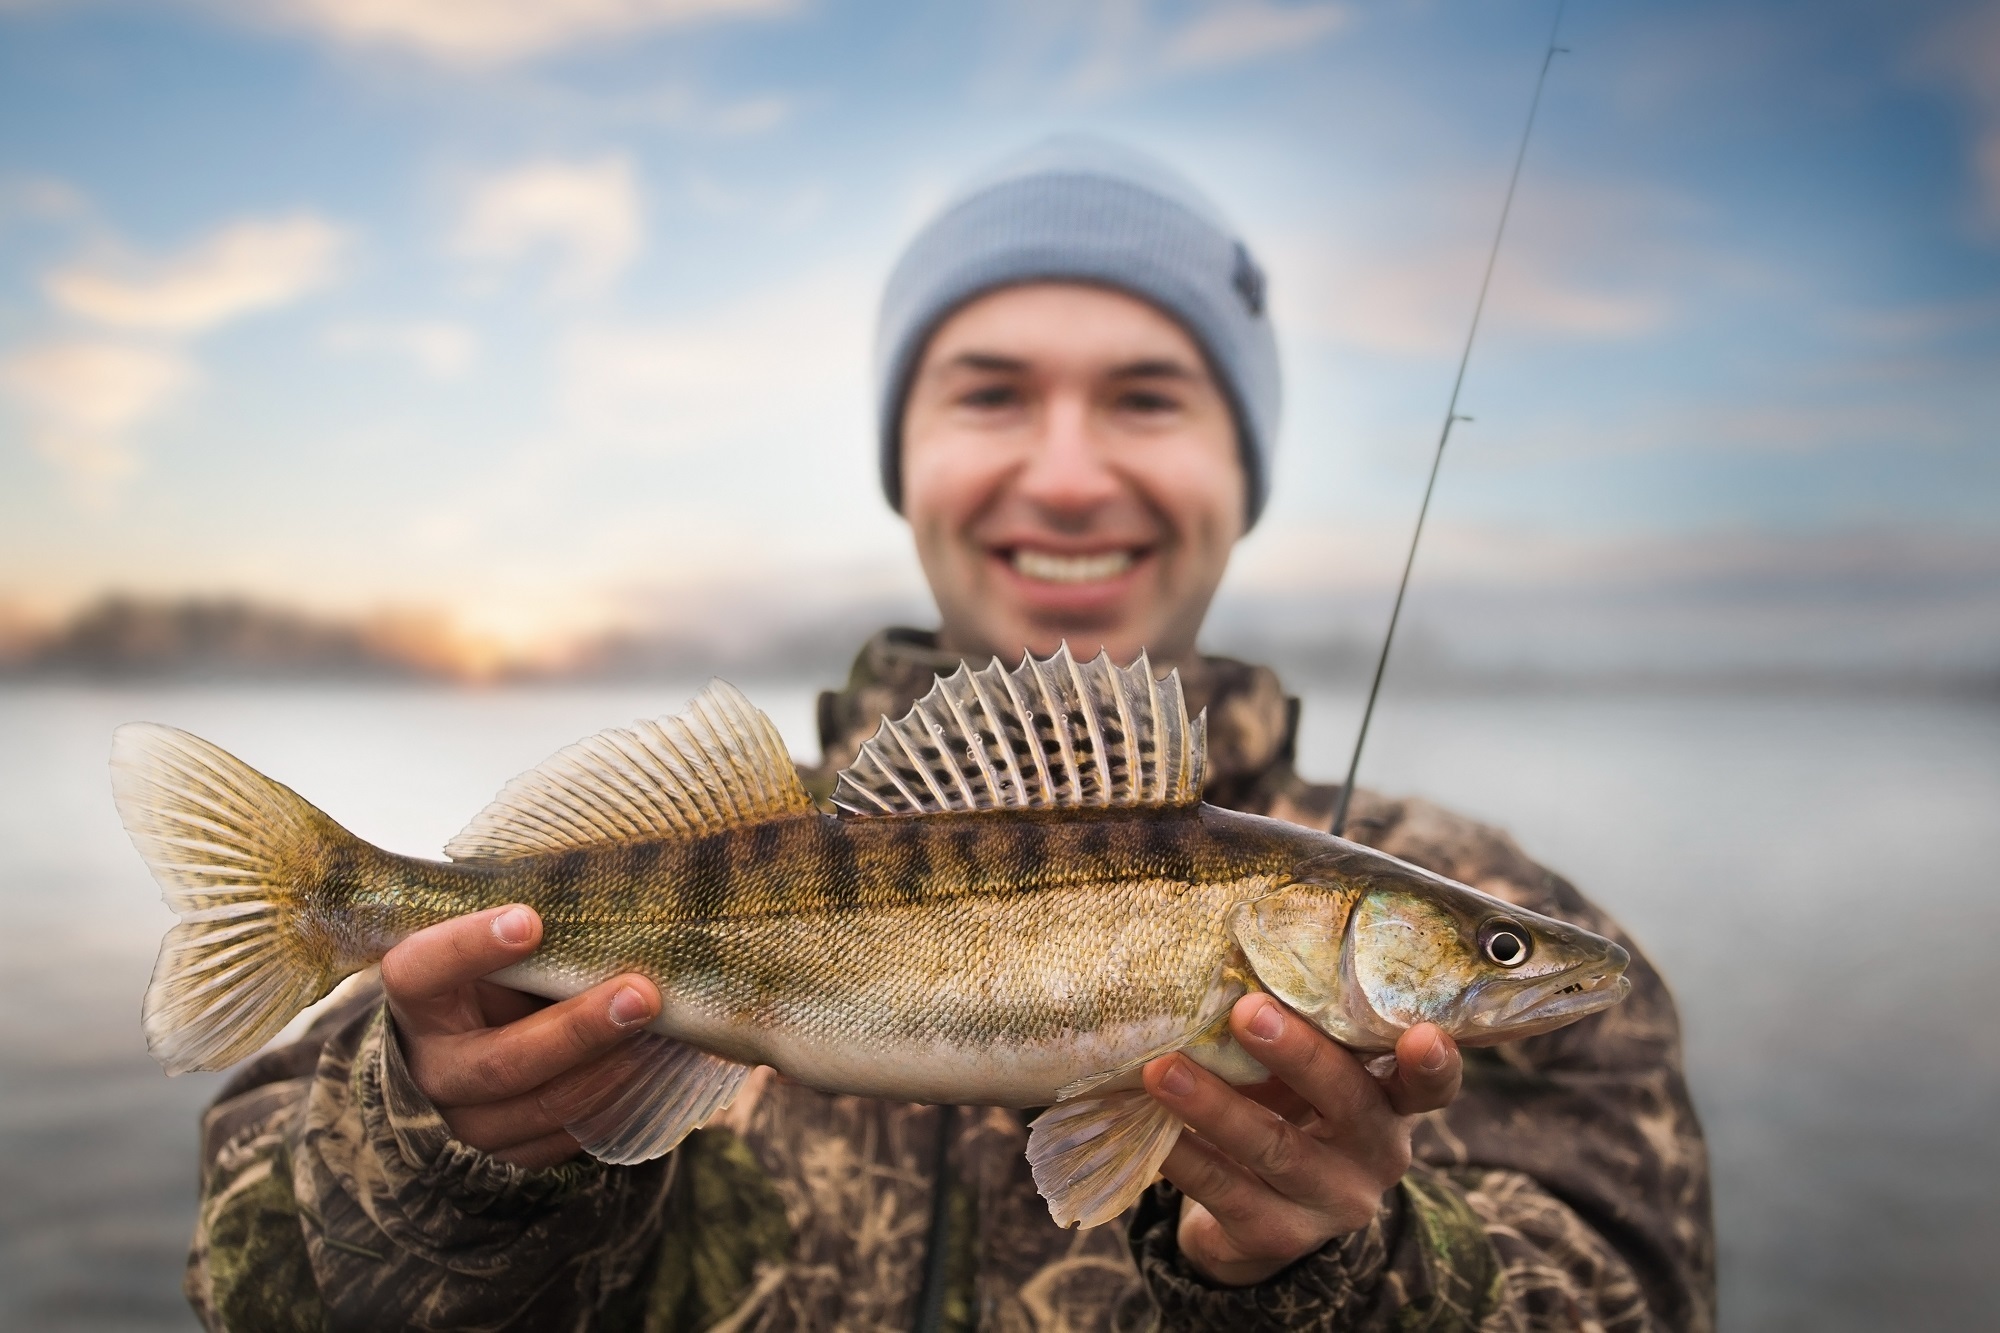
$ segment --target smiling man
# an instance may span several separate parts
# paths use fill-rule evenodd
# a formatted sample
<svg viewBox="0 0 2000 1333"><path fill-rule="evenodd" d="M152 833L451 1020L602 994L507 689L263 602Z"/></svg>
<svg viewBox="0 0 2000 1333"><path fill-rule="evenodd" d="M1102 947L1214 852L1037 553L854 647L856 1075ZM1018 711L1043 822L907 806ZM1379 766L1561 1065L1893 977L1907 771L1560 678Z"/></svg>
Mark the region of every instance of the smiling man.
<svg viewBox="0 0 2000 1333"><path fill-rule="evenodd" d="M552 1084L605 1072L661 1002L650 981L629 975L552 1006L481 980L534 952L541 923L518 906L449 921L410 938L384 959L381 990L367 990L235 1076L204 1121L205 1191L187 1291L212 1328L760 1329L1706 1329L1714 1323L1706 1160L1683 1080L1672 1000L1635 948L1626 1003L1556 1032L1464 1056L1429 1024L1405 1033L1384 1078L1261 992L1231 1013L1232 1034L1275 1077L1238 1091L1178 1055L1147 1065L1144 1086L1187 1124L1156 1187L1122 1223L1077 1234L1054 1227L1029 1175L1019 1113L832 1097L760 1072L724 1114L661 1161L615 1168L585 1158L542 1101ZM845 689L820 696L821 763L804 774L820 796L885 714L896 715L958 663L1071 647L1181 669L1192 707L1208 710L1208 801L1325 828L1339 790L1305 782L1291 766L1298 709L1268 670L1197 653L1196 637L1234 546L1264 507L1278 407L1277 359L1260 269L1214 208L1158 163L1091 140L1045 143L970 188L914 239L888 284L878 341L883 489L907 520L941 615L937 632L888 629L864 646ZM1350 836L1528 907L1630 942L1568 883L1529 860L1506 835L1425 804L1356 794Z"/></svg>
<svg viewBox="0 0 2000 1333"><path fill-rule="evenodd" d="M1124 662L1144 648L1164 662L1192 661L1195 637L1246 518L1247 489L1231 410L1199 347L1182 327L1151 305L1123 293L1073 284L1044 282L1011 287L976 298L947 318L929 339L906 394L898 471L892 475L942 617L941 645L973 659L1031 651L1044 656L1066 639L1079 649L1107 648Z"/></svg>

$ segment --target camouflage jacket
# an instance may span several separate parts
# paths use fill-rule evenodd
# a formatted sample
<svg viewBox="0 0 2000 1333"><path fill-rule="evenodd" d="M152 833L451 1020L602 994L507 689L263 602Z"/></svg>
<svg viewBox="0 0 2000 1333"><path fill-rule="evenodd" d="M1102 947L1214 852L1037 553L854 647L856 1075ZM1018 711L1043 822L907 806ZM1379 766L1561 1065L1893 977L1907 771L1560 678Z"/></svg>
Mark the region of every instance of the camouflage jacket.
<svg viewBox="0 0 2000 1333"><path fill-rule="evenodd" d="M1418 1125L1415 1164L1366 1229L1341 1237L1261 1285L1232 1289L1207 1284L1176 1252L1177 1194L1161 1183L1118 1225L1080 1232L1056 1229L1028 1174L1022 1116L1009 1110L895 1104L817 1092L758 1070L728 1112L663 1159L631 1168L580 1159L546 1170L522 1171L456 1141L409 1077L375 985L361 983L296 1042L261 1054L234 1075L203 1120L201 1205L185 1290L210 1329L878 1330L915 1328L926 1291L940 1328L1052 1333L1088 1330L1707 1330L1714 1326L1714 1259L1704 1145L1682 1078L1677 1016L1661 978L1635 949L1627 1002L1549 1035L1468 1054L1462 1096ZM1209 801L1326 828L1338 790L1300 780L1291 761L1298 707L1268 670L1212 657L1185 673L1192 708L1208 708ZM1356 793L1348 835L1513 901L1632 943L1568 883L1529 860L1506 835L1421 802ZM883 714L900 715L948 660L916 631L886 631L863 648L846 689L819 698L824 761L805 776L821 796Z"/></svg>

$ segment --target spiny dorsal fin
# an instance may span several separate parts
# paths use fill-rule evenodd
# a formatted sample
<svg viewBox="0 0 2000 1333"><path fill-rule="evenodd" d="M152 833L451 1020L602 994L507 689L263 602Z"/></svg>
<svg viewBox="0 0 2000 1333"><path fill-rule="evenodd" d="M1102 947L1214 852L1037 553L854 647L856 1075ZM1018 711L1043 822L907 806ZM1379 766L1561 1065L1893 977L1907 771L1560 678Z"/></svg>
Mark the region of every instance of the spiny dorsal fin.
<svg viewBox="0 0 2000 1333"><path fill-rule="evenodd" d="M977 673L965 667L937 680L932 690L897 722L886 719L839 778L832 800L845 817L970 810L1191 804L1200 798L1203 782L1205 717L1189 722L1177 671L1157 681L1143 652L1132 666L1120 669L1103 653L1089 663L1077 664L1066 644L1046 660L1027 657L1011 673L996 659Z"/></svg>
<svg viewBox="0 0 2000 1333"><path fill-rule="evenodd" d="M444 850L452 859L503 859L617 843L691 838L814 808L775 726L731 684L715 679L681 714L604 731L567 747L536 768L515 778Z"/></svg>

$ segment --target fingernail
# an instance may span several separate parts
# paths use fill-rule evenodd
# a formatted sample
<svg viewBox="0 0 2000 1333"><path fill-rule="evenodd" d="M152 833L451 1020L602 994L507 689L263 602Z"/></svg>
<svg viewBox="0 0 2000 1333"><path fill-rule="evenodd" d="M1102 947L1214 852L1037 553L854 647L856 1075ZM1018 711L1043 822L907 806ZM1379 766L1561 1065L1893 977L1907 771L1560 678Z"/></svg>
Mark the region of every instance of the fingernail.
<svg viewBox="0 0 2000 1333"><path fill-rule="evenodd" d="M497 938L506 944L517 945L525 943L531 938L533 930L533 915L524 907L513 907L501 913L492 923L492 928Z"/></svg>
<svg viewBox="0 0 2000 1333"><path fill-rule="evenodd" d="M1161 1079L1161 1089L1172 1096L1184 1096L1193 1091L1194 1080L1185 1060L1176 1059Z"/></svg>
<svg viewBox="0 0 2000 1333"><path fill-rule="evenodd" d="M631 1027L651 1018L651 1006L644 996L633 987L625 986L616 993L609 1006L609 1014L614 1024L620 1027Z"/></svg>
<svg viewBox="0 0 2000 1333"><path fill-rule="evenodd" d="M1247 1024L1252 1035L1267 1042L1276 1040L1283 1034L1285 1023L1284 1016L1277 1005L1266 1000Z"/></svg>
<svg viewBox="0 0 2000 1333"><path fill-rule="evenodd" d="M1449 1051L1442 1034L1434 1033L1429 1047L1418 1061L1419 1068L1427 1072L1437 1072L1444 1067L1449 1057Z"/></svg>

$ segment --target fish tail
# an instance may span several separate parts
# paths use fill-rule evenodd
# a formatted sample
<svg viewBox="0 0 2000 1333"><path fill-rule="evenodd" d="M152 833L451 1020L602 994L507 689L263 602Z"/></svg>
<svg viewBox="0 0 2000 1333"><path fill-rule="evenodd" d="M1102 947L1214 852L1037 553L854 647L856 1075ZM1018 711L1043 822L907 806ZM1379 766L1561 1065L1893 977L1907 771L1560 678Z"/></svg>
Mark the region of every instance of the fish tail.
<svg viewBox="0 0 2000 1333"><path fill-rule="evenodd" d="M143 1024L150 1052L169 1074L225 1068L255 1052L296 1015L366 961L345 958L334 926L341 914L332 866L346 848L366 846L305 800L217 747L183 731L150 723L133 723L115 730L112 755L113 790L123 823L181 921L164 939L143 1004Z"/></svg>

